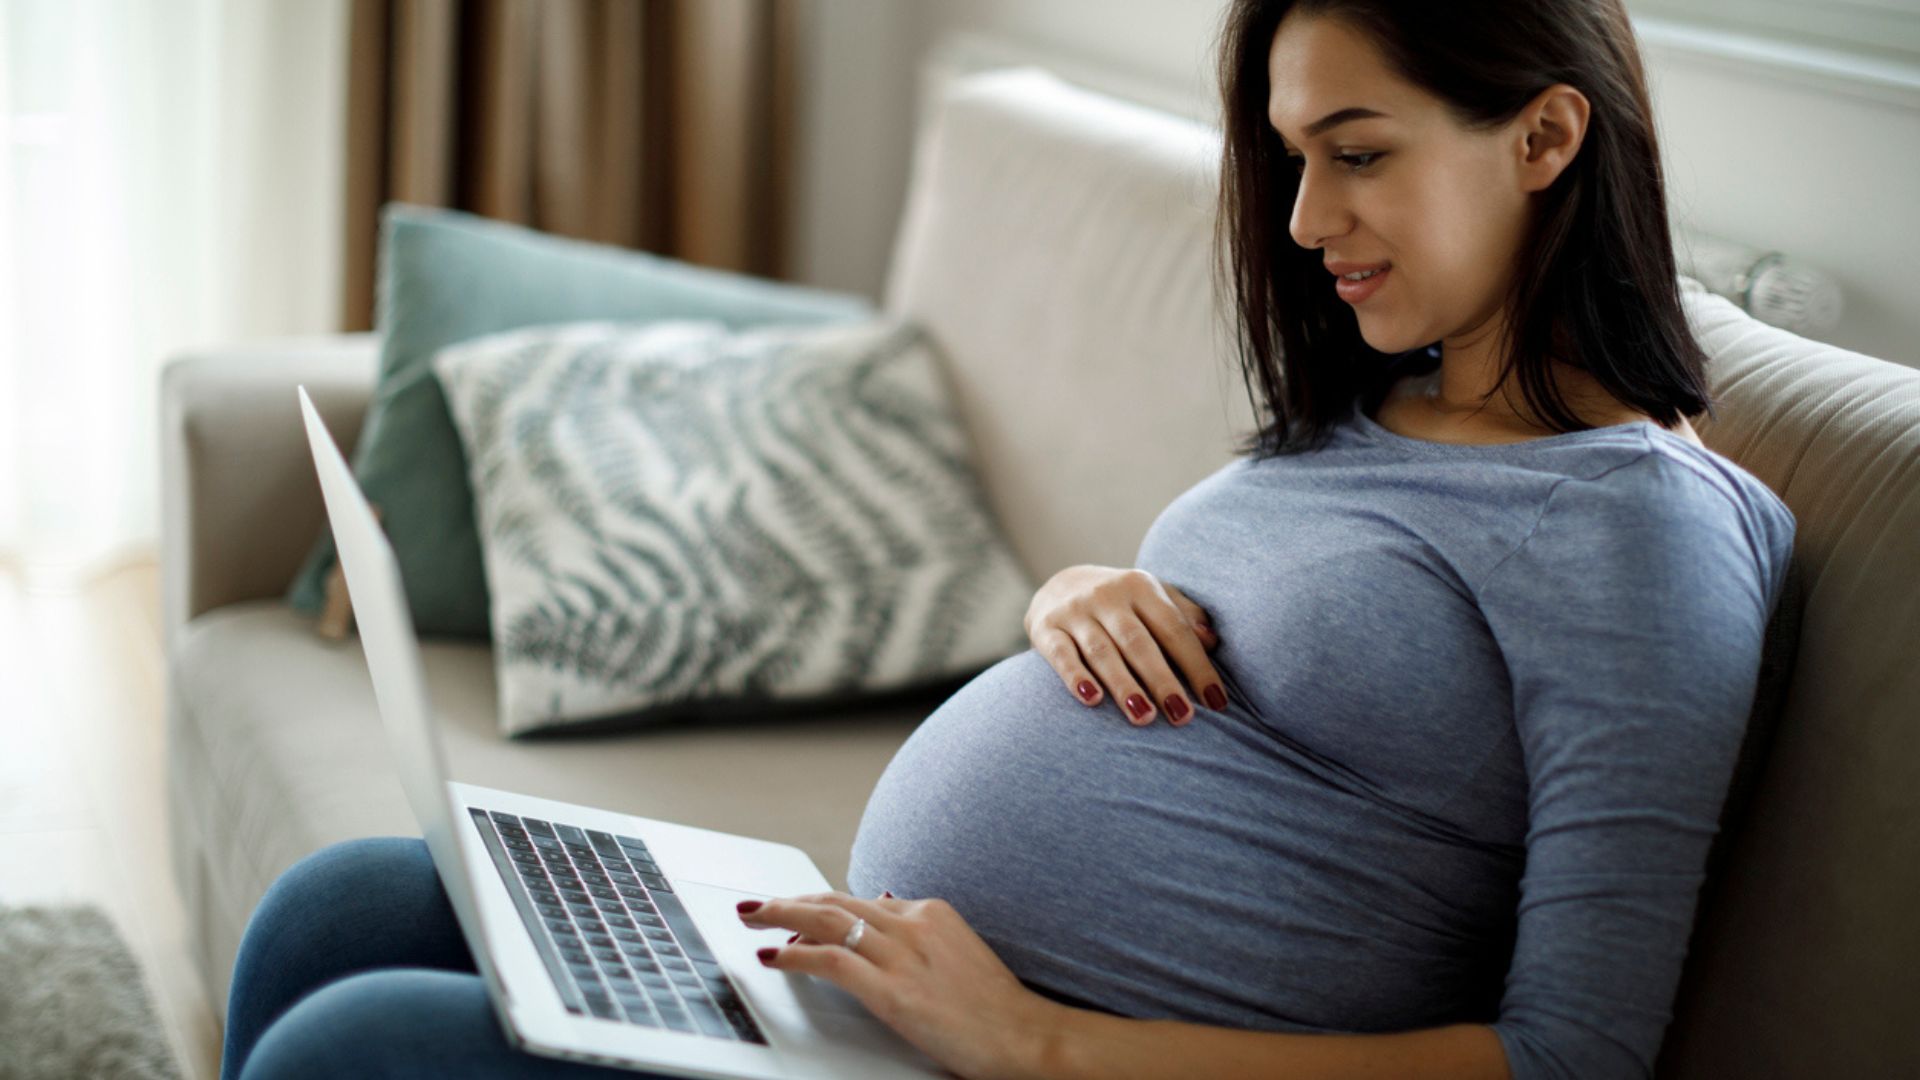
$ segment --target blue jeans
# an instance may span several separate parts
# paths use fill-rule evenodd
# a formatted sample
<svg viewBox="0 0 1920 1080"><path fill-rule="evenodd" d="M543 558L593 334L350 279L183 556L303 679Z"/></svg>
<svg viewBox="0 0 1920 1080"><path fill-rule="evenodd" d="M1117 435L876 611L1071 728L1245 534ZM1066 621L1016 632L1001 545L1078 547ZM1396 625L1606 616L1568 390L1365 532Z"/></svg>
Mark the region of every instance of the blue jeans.
<svg viewBox="0 0 1920 1080"><path fill-rule="evenodd" d="M292 866L273 883L250 918L237 955L230 990L221 1080L313 1077L506 1078L628 1080L649 1075L531 1055L508 1045L422 839L378 836L341 842L315 852Z"/></svg>

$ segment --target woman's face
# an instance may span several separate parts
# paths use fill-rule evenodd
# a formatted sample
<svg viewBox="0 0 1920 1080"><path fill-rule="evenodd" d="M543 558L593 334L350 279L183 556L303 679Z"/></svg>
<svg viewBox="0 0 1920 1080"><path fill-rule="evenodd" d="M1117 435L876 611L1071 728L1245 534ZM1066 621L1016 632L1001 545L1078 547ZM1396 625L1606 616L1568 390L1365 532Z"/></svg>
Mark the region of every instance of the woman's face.
<svg viewBox="0 0 1920 1080"><path fill-rule="evenodd" d="M1524 165L1526 138L1517 123L1488 132L1470 132L1458 126L1438 98L1390 73L1370 40L1337 18L1292 14L1283 19L1270 49L1268 117L1302 179L1288 228L1295 243L1321 251L1322 262L1391 266L1368 295L1344 299L1354 307L1362 336L1374 349L1393 354L1446 340L1450 348L1479 343L1493 329L1528 221L1530 176ZM1340 120L1355 108L1383 115Z"/></svg>

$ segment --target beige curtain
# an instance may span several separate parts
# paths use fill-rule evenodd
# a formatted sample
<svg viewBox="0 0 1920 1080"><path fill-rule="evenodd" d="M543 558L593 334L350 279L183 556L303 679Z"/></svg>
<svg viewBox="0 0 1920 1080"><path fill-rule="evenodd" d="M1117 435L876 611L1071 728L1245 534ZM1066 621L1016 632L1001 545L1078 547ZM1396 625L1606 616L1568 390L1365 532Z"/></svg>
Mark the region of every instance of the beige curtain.
<svg viewBox="0 0 1920 1080"><path fill-rule="evenodd" d="M780 278L790 144L794 0L353 0L351 15L343 330L371 328L379 207L390 200L455 208L575 238L622 245L725 269Z"/></svg>

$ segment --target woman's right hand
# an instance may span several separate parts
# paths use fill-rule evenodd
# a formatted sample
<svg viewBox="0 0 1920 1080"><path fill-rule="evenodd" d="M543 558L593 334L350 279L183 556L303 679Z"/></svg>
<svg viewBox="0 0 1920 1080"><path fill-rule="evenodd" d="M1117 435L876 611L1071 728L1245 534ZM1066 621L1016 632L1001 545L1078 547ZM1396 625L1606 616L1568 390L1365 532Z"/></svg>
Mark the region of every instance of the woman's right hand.
<svg viewBox="0 0 1920 1080"><path fill-rule="evenodd" d="M1156 700L1176 727L1191 720L1195 699L1218 711L1226 705L1224 684L1205 653L1219 643L1203 610L1173 586L1140 569L1077 564L1063 569L1047 581L1034 596L1023 622L1031 643L1062 678L1070 693L1089 707L1100 704L1103 686L1137 727L1152 723ZM1198 693L1188 695L1168 662L1169 655Z"/></svg>

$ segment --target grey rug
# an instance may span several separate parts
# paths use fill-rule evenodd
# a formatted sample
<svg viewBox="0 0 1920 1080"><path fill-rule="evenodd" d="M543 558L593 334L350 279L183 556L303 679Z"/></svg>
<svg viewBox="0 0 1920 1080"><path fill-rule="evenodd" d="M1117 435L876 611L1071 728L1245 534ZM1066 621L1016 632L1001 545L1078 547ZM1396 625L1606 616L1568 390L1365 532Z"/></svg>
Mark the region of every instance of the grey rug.
<svg viewBox="0 0 1920 1080"><path fill-rule="evenodd" d="M102 1080L178 1080L180 1074L145 987L140 966L104 912L96 904L0 908L0 1080L95 1078Z"/></svg>

